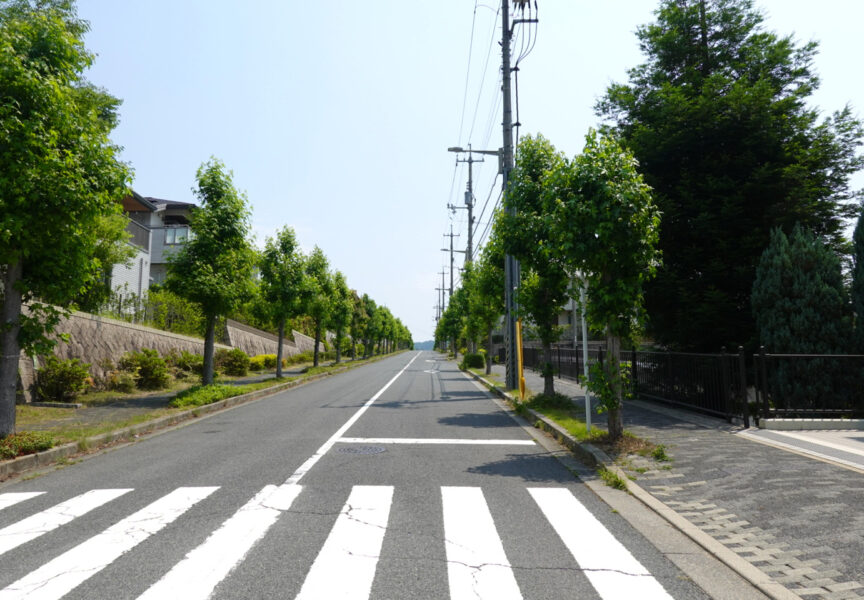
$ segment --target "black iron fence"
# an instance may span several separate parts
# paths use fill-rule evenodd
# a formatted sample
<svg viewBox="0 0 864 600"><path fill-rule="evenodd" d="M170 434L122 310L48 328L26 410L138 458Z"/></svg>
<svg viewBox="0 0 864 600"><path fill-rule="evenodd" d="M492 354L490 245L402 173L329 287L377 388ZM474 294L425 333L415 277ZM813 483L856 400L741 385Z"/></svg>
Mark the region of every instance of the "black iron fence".
<svg viewBox="0 0 864 600"><path fill-rule="evenodd" d="M740 419L749 427L750 417L765 418L864 418L864 355L767 354L764 350L748 358L740 347L737 353L684 353L674 352L622 351L621 359L629 365L634 394L638 397L676 405L729 420ZM582 347L572 348L553 348L550 361L555 375L575 380L585 372ZM524 367L541 371L545 362L542 348L525 346L523 350ZM605 351L599 346L588 346L588 367L605 358Z"/></svg>
<svg viewBox="0 0 864 600"><path fill-rule="evenodd" d="M745 359L742 351L737 354L705 354L635 351L622 351L622 359L630 369L630 379L636 396L681 406L694 410L728 419L736 417L746 420L747 410L747 392ZM584 374L584 353L581 347L574 348L553 348L551 352L551 364L555 374L560 377L575 379ZM545 362L542 348L523 347L523 363L526 368L541 371ZM605 359L605 350L601 347L588 345L588 368Z"/></svg>
<svg viewBox="0 0 864 600"><path fill-rule="evenodd" d="M860 418L864 417L864 355L767 354L763 348L754 358L755 387L760 416L767 418Z"/></svg>

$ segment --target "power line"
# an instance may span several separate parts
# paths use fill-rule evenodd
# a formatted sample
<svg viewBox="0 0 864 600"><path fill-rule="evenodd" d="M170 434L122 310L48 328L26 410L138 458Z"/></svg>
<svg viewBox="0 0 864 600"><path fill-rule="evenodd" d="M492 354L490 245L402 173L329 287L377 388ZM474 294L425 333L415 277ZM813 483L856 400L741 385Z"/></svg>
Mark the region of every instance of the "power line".
<svg viewBox="0 0 864 600"><path fill-rule="evenodd" d="M496 29L500 12L500 7L496 13L496 17L494 22L486 59L478 93L474 114L470 131L468 136L469 140L473 138L473 133L476 122L479 106L488 69L489 61L496 37Z"/></svg>
<svg viewBox="0 0 864 600"><path fill-rule="evenodd" d="M465 80L465 87L463 95L462 114L461 113L459 133L457 140L461 140L464 125L465 111L467 100L471 62L473 54L473 44L478 4L477 0L475 0L475 6L473 12L471 33L469 45L468 62Z"/></svg>

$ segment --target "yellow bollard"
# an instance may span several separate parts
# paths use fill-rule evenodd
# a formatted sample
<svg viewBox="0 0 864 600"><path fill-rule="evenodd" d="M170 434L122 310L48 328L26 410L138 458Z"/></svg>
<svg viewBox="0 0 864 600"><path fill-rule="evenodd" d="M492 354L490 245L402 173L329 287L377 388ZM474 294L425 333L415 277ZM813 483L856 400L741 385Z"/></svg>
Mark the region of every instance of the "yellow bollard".
<svg viewBox="0 0 864 600"><path fill-rule="evenodd" d="M525 383L523 367L523 357L522 336L521 319L517 319L516 323L517 349L518 372L517 370L520 397L520 401L524 401L525 397Z"/></svg>

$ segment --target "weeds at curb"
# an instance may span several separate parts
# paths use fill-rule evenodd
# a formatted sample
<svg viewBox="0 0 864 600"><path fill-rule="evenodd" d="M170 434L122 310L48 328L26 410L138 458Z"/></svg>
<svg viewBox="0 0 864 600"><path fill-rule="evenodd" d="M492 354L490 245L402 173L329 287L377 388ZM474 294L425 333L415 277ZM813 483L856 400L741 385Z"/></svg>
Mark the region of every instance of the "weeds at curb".
<svg viewBox="0 0 864 600"><path fill-rule="evenodd" d="M625 480L621 478L618 474L605 468L605 466L600 466L597 470L598 474L607 486L623 491L627 491L627 484Z"/></svg>

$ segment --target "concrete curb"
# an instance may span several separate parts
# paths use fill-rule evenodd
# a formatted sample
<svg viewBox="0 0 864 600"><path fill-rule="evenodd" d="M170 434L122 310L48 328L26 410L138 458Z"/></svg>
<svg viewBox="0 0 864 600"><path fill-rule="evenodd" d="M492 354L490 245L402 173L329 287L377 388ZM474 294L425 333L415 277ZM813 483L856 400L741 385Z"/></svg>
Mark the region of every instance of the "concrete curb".
<svg viewBox="0 0 864 600"><path fill-rule="evenodd" d="M586 442L579 442L563 428L543 415L531 409L526 409L535 427L548 433L585 463L594 468L604 468L614 473L627 483L627 489L629 493L747 581L770 598L777 600L801 600L800 596L779 583L693 524L639 486L620 469L605 452ZM488 380L470 371L463 371L513 407L518 402L515 398Z"/></svg>
<svg viewBox="0 0 864 600"><path fill-rule="evenodd" d="M23 473L32 469L46 467L74 456L87 453L87 448L98 448L110 443L134 440L141 436L153 434L168 427L189 424L196 419L243 404L262 399L289 389L318 381L327 377L345 372L353 367L347 364L344 368L300 378L267 388L228 398L206 405L191 408L183 412L154 419L146 422L87 438L82 442L73 442L52 448L48 450L0 462L0 483L14 475ZM366 360L365 365L394 355L390 354L373 360Z"/></svg>

